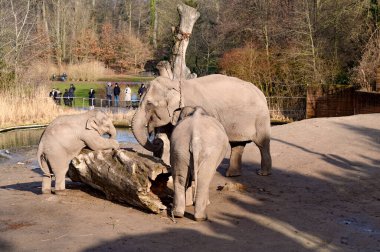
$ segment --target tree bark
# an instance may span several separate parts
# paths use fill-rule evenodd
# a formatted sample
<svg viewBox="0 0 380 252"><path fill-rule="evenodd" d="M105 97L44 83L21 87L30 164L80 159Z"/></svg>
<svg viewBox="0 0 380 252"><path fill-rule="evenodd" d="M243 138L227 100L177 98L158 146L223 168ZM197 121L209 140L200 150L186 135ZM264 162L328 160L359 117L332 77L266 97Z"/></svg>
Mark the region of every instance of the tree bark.
<svg viewBox="0 0 380 252"><path fill-rule="evenodd" d="M153 47L156 51L157 47L157 40L158 26L158 22L157 5L157 0L150 0L150 11L151 21L152 37L152 41Z"/></svg>
<svg viewBox="0 0 380 252"><path fill-rule="evenodd" d="M170 203L173 191L166 186L170 175L170 168L159 161L155 158L129 150L101 151L96 151L84 150L77 157L73 159L70 165L68 175L74 182L82 182L90 186L103 192L108 200L126 203L144 210L150 211L154 213L158 213L167 208L166 204Z"/></svg>
<svg viewBox="0 0 380 252"><path fill-rule="evenodd" d="M186 52L189 42L193 27L198 18L199 18L200 14L197 10L189 6L182 4L183 5L178 5L177 9L180 16L180 24L178 28L174 30L175 46L174 44L173 51L172 61L173 75L174 79L189 79L197 77L192 73L186 65Z"/></svg>
<svg viewBox="0 0 380 252"><path fill-rule="evenodd" d="M171 65L172 79L188 79L195 78L196 74L192 73L186 65L186 52L189 42L193 27L198 18L199 18L200 14L197 10L189 6L183 4L177 5L178 12L180 16L180 23L178 27L172 29L173 34L175 42L172 50ZM167 70L161 67L166 65L166 62L162 63L160 62L158 65L158 69L163 76L167 77Z"/></svg>
<svg viewBox="0 0 380 252"><path fill-rule="evenodd" d="M175 43L172 50L173 54L171 58L171 63L164 61L159 62L156 67L159 70L160 76L178 80L183 79L190 79L198 77L195 73L191 73L190 69L186 65L186 52L189 42L193 27L195 23L200 16L200 13L196 9L184 4L181 4L176 7L180 16L180 23L178 27L172 29L174 37ZM167 133L157 134L156 137L157 140L162 141L163 145L163 149L153 154L162 159L165 163L169 162L170 143Z"/></svg>

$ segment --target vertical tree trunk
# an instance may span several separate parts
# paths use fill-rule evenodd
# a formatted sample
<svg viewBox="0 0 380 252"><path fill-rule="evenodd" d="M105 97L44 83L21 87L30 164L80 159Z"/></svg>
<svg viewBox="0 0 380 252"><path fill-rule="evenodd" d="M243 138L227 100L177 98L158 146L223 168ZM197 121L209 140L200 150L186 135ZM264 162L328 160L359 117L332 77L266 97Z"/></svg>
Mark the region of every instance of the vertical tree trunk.
<svg viewBox="0 0 380 252"><path fill-rule="evenodd" d="M157 5L157 0L151 0L150 5L151 17L152 35L152 42L154 49L157 49L157 40L158 26L158 22Z"/></svg>
<svg viewBox="0 0 380 252"><path fill-rule="evenodd" d="M45 1L47 0L42 0L42 20L44 27L44 31L46 35L47 38L49 38L49 30L46 14L46 6ZM49 44L50 46L50 43Z"/></svg>
<svg viewBox="0 0 380 252"><path fill-rule="evenodd" d="M66 19L66 12L67 10L65 5L62 9L62 14L61 12L62 20L61 27L62 29L60 33L61 35L61 40L62 46L61 44L62 52L62 60L65 60L66 58L67 43L66 24L67 26Z"/></svg>
<svg viewBox="0 0 380 252"><path fill-rule="evenodd" d="M316 56L316 52L314 40L314 31L311 18L310 17L310 13L308 10L309 8L307 8L306 13L306 17L308 28L309 37L310 41L310 45L312 54L313 70L314 78L315 82L317 79L317 67ZM308 3L307 6L308 7Z"/></svg>
<svg viewBox="0 0 380 252"><path fill-rule="evenodd" d="M128 9L128 15L129 31L129 35L133 34L132 33L132 0L129 0ZM126 5L127 7L127 3L126 1Z"/></svg>
<svg viewBox="0 0 380 252"><path fill-rule="evenodd" d="M175 44L173 47L173 55L171 60L171 64L165 61L162 61L157 64L161 76L167 77L171 79L186 79L195 78L197 74L192 74L186 65L186 52L189 42L190 36L192 32L193 27L198 18L199 18L200 14L197 10L189 6L185 5L178 5L177 9L180 16L180 24L178 28L172 29L173 34L174 32ZM162 132L164 133L155 137L159 139L163 142L163 148L159 151L157 156L168 161L168 158L165 158L165 153L169 153L170 147L169 141L169 137L167 137L168 132Z"/></svg>
<svg viewBox="0 0 380 252"><path fill-rule="evenodd" d="M61 6L61 0L57 0L55 3L55 12L56 16L55 23L55 35L56 39L55 44L55 54L59 72L61 75L62 67L62 56L61 39L60 30L61 32L60 26L60 22L61 16L60 18Z"/></svg>
<svg viewBox="0 0 380 252"><path fill-rule="evenodd" d="M198 18L199 18L200 14L197 10L189 6L182 4L177 7L180 17L180 24L178 28L174 30L175 36L175 44L173 48L172 66L173 70L173 75L174 79L188 79L196 77L196 74L191 74L190 70L186 67L186 52L189 42L193 27Z"/></svg>
<svg viewBox="0 0 380 252"><path fill-rule="evenodd" d="M138 15L138 26L137 31L137 35L140 39L141 20L142 14L142 8L140 3L139 2Z"/></svg>

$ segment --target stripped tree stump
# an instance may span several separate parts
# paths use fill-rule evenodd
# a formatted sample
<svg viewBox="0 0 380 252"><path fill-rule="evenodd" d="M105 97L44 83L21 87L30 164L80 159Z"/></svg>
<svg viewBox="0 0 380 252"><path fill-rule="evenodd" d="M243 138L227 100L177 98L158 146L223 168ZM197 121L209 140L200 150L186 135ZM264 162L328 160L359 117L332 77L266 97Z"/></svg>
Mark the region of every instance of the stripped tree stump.
<svg viewBox="0 0 380 252"><path fill-rule="evenodd" d="M136 207L156 213L158 213L167 208L163 203L172 197L173 191L166 186L170 175L170 168L156 158L128 150L119 150L94 151L84 150L75 158L71 162L68 175L74 182L82 182L90 186L103 192L108 200L126 203Z"/></svg>

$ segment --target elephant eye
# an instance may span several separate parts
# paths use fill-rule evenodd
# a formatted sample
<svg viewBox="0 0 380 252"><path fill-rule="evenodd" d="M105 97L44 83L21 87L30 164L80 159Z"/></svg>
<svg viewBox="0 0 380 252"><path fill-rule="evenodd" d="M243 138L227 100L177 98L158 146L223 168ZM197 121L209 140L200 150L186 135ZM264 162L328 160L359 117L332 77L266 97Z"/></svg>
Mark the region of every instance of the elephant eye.
<svg viewBox="0 0 380 252"><path fill-rule="evenodd" d="M147 102L147 106L151 107L155 107L157 104L155 102L151 101L148 100Z"/></svg>

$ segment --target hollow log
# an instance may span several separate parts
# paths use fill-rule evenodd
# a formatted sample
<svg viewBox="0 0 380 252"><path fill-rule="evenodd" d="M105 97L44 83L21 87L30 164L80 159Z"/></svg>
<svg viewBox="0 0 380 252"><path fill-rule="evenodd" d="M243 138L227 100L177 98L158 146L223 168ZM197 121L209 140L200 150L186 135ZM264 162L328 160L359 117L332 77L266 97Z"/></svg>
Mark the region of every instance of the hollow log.
<svg viewBox="0 0 380 252"><path fill-rule="evenodd" d="M129 150L120 149L116 150L96 151L84 150L75 158L71 162L68 175L74 182L82 182L89 185L94 188L103 192L108 200L126 203L131 205L154 213L158 213L167 208L168 203L172 197L173 191L167 187L167 183L170 176L170 168L156 158Z"/></svg>

